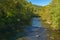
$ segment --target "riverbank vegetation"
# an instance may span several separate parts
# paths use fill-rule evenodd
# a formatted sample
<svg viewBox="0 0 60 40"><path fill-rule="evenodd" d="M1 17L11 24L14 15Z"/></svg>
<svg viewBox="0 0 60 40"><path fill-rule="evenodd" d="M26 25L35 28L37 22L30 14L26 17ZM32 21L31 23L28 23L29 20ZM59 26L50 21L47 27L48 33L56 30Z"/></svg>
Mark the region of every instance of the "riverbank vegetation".
<svg viewBox="0 0 60 40"><path fill-rule="evenodd" d="M52 1L49 5L45 6L42 7L39 13L41 17L44 22L42 23L47 24L46 27L51 28L53 30L60 30L60 24L59 26L60 22L59 20L60 18L60 8L59 4L60 6L60 1L58 0L52 0ZM49 25L51 26L48 26Z"/></svg>
<svg viewBox="0 0 60 40"><path fill-rule="evenodd" d="M25 28L26 25L30 25L31 23L32 16L34 16L35 15L33 11L34 11L34 6L30 3L29 3L25 0L0 0L0 40L11 40L9 39L13 40L10 38L16 35L16 34L20 32L21 33L22 33L24 28Z"/></svg>
<svg viewBox="0 0 60 40"><path fill-rule="evenodd" d="M46 28L56 30L60 30L60 1L58 0L53 0L49 5L45 6L42 7L42 6L33 5L31 2L27 2L26 0L0 0L0 40L9 40L10 37L15 36L15 34L19 32L23 32L23 28L24 29L26 25L30 25L31 24L31 20L33 16L38 16L36 15L41 16L42 22L46 27Z"/></svg>

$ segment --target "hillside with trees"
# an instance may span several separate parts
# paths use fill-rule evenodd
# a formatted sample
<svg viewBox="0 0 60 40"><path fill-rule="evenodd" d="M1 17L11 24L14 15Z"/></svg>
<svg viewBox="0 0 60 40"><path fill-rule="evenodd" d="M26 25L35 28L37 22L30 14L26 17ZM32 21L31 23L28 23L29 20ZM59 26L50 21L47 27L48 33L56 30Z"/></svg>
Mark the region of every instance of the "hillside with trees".
<svg viewBox="0 0 60 40"><path fill-rule="evenodd" d="M60 8L59 4L60 6L60 1L58 0L52 0L52 1L49 5L45 6L42 7L39 13L43 21L44 25L46 24L47 27L52 29L55 30L60 30L60 24L59 26L60 22L59 19L60 21ZM49 25L50 25L50 26L49 27Z"/></svg>
<svg viewBox="0 0 60 40"><path fill-rule="evenodd" d="M0 40L11 40L9 39L18 33L21 32L21 33L24 32L24 28L29 25L31 25L31 20L33 16L40 16L42 21L42 24L47 28L53 30L60 30L60 0L52 0L52 1L49 5L45 6L40 6L34 5L30 2L27 2L27 0L0 0ZM22 36L22 35L21 34L21 36Z"/></svg>
<svg viewBox="0 0 60 40"><path fill-rule="evenodd" d="M29 3L25 0L0 0L0 40L8 40L15 35L17 35L15 34L21 32L22 33L24 28L26 27L24 26L31 25L31 21L32 17L33 16L37 14L34 14L35 6L34 6L30 3Z"/></svg>

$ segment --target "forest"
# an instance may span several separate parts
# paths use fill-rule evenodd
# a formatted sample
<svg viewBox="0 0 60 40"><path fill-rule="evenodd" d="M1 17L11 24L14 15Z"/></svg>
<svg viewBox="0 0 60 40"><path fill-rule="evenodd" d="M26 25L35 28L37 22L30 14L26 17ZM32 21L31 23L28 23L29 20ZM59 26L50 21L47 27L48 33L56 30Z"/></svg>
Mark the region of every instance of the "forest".
<svg viewBox="0 0 60 40"><path fill-rule="evenodd" d="M60 1L58 0L52 0L52 1L49 5L42 7L40 13L39 13L42 18L42 19L44 22L44 24L48 24L47 27L48 28L50 28L52 30L60 30L60 24L59 26L60 22L59 20L60 18L60 8L59 4L60 6ZM51 26L48 26L49 25Z"/></svg>
<svg viewBox="0 0 60 40"><path fill-rule="evenodd" d="M54 30L59 30L60 32L60 0L52 0L52 1L49 5L45 6L40 6L34 5L30 2L27 2L27 0L0 0L0 40L8 40L17 33L25 31L24 30L24 29L27 25L31 25L31 20L33 16L41 16L42 23L45 27L46 26L47 29Z"/></svg>
<svg viewBox="0 0 60 40"><path fill-rule="evenodd" d="M36 15L33 13L34 9L34 6L30 3L29 3L25 0L0 0L0 40L9 40L9 38L13 36L17 33L19 32L23 32L23 28L24 29L26 25L30 25L31 24L31 20L32 16Z"/></svg>

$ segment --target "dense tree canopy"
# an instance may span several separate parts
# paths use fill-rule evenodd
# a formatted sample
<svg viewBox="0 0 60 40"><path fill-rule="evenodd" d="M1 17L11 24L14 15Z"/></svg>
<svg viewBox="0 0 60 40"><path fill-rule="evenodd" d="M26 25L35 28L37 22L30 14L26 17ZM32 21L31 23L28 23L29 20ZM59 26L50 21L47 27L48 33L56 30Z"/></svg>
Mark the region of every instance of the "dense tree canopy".
<svg viewBox="0 0 60 40"><path fill-rule="evenodd" d="M33 5L30 3L29 3L25 0L0 0L0 40L10 40L8 39L16 34L16 33L20 32L24 31L23 30L26 25L30 25L32 16L34 15L33 11L34 11Z"/></svg>
<svg viewBox="0 0 60 40"><path fill-rule="evenodd" d="M60 22L59 19L60 21L60 0L53 0L51 6L52 7L51 11L52 21L52 25L54 29L59 29L60 31L60 24L59 26Z"/></svg>
<svg viewBox="0 0 60 40"><path fill-rule="evenodd" d="M43 6L32 5L31 1L30 3L25 0L0 0L0 40L9 40L9 38L13 36L17 33L19 32L23 32L23 28L24 29L26 25L30 25L31 24L31 20L33 16L38 16L36 15L41 16L41 19L45 21L42 21L46 24L51 25L47 28L51 28L50 27L54 29L54 30L58 30L59 29L60 31L60 1L58 0L53 0L52 3L49 4L49 5L42 7ZM47 26L46 25L46 27L47 27Z"/></svg>
<svg viewBox="0 0 60 40"><path fill-rule="evenodd" d="M60 24L60 20L59 22L60 18L60 0L52 0L52 1L49 5L41 7L41 11L40 9L39 14L41 16L42 20L44 20L45 25L47 22L47 25L51 25L47 28L51 27L53 30L60 30L60 26L59 28ZM47 27L47 26L46 25L46 27Z"/></svg>

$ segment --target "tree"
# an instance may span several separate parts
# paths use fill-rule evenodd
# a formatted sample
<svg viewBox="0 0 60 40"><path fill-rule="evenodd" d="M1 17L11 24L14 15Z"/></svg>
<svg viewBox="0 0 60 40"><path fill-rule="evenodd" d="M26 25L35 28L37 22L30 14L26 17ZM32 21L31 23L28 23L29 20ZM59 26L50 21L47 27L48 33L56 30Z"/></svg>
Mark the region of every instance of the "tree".
<svg viewBox="0 0 60 40"><path fill-rule="evenodd" d="M33 13L31 10L33 9L31 9L32 5L32 4L29 3L25 0L0 0L0 40L8 40L12 37L16 35L16 33L20 33L18 32L22 33L24 28L25 28L26 25L30 25L31 19L34 14ZM29 9L29 10L26 9L30 8Z"/></svg>

